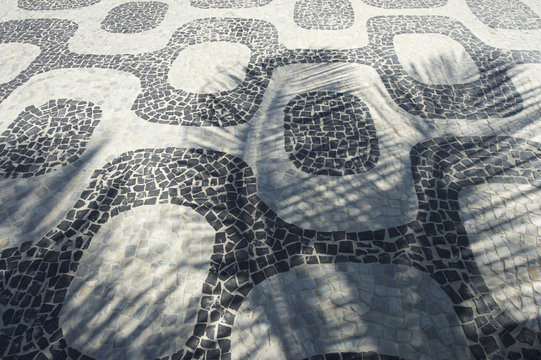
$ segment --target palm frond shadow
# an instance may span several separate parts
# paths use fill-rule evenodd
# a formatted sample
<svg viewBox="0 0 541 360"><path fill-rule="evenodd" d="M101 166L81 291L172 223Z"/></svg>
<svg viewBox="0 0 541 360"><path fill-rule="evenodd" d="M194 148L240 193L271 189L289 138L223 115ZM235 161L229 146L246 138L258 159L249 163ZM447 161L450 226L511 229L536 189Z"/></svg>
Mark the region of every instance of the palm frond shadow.
<svg viewBox="0 0 541 360"><path fill-rule="evenodd" d="M331 352L348 351L352 352L373 351L383 354L400 355L397 348L385 348L389 342L368 341L363 343L356 332L342 331L344 325L334 320L342 306L352 306L354 311L355 303L346 301L341 306L321 308L325 298L325 293L312 292L313 299L307 299L309 292L304 292L302 297L298 296L295 288L296 278L301 283L312 274L309 266L297 271L283 282L270 280L273 286L266 284L259 287L272 290L269 294L260 293L259 297L266 296L272 297L264 302L267 307L252 309L250 321L238 320L234 326L233 337L246 333L258 334L244 351L233 348L232 353L234 358L250 358L270 344L277 348L277 352L288 358L292 356L308 357L316 354L320 349ZM109 264L93 264L96 268L88 270L85 279L89 282L103 282L100 286L93 289L104 301L97 303L92 310L96 317L100 317L99 326L92 327L88 326L87 317L78 319L77 311L72 310L74 326L89 344L110 347L109 358L142 358L167 355L167 351L171 351L171 339L176 337L174 346L178 348L184 346L186 339L184 335L189 336L193 329L192 317L195 313L183 315L175 314L184 318L184 323L177 319L176 326L170 327L161 334L145 339L141 336L149 326L149 322L132 320L135 324L129 332L123 331L119 328L118 319L124 316L120 313L128 308L131 314L150 309L154 305L167 303L175 289L175 285L165 289L154 296L148 297L148 293L155 293L155 284L142 285L128 299L119 302L118 308L109 309L112 299L124 296L108 292L116 286L114 278L103 281L98 270L102 266L109 266ZM509 113L514 113L513 122L520 124L504 134L512 136L521 132L523 128L535 124L540 117L537 96L541 82L534 87L521 93L521 104L528 103L528 107L520 109L509 109ZM356 84L357 79L349 79L350 73L348 69L335 66L327 73L324 66L305 65L306 72L298 72L298 76L304 82L329 77L328 84L313 83L310 90L333 87L342 88L336 80L349 83L350 88ZM264 139L257 133L257 128L248 126L235 140L239 142L238 156L244 159L253 159L251 141L255 136L260 142L257 146L261 149L275 147L276 140L283 136L281 129L269 132ZM302 189L305 179L292 176L289 182L284 182L283 188L275 189L275 193L282 195L288 206L280 211L280 217L287 221L292 218L305 201L302 194L296 193L294 189ZM426 139L441 136L445 126L438 123L439 120L414 118L410 126L414 127L419 137ZM283 115L282 103L290 97L287 81L276 85L277 91L273 94L266 94L271 97L266 111ZM358 199L355 195L363 192L358 183L350 182L346 192L352 195L355 201L340 199L336 206L355 208ZM331 291L338 294L358 293L358 286L362 286L362 278L356 282L341 281ZM377 177L385 176L394 169L390 164L397 159L382 158L373 170ZM60 183L67 184L73 177L78 168L71 168L58 173ZM412 309L423 309L429 300L419 295L410 299ZM336 224L333 212L328 210L311 209L316 212L319 219L330 219L329 223ZM258 323L258 318L268 318L271 326L277 326L272 332L272 338L268 328L255 329L251 328L252 323L265 324L266 320ZM503 80L502 74L511 74L512 67L495 66L494 75L488 75ZM190 266L196 271L209 271L209 263L204 261L194 261ZM445 59L435 59L439 71L452 75L452 66L445 67ZM39 219L33 219L34 234L43 233L48 224L41 223ZM85 283L74 281L69 290L73 293L83 293ZM389 153L398 154L402 152L400 144L384 143ZM294 304L302 304L304 314L311 314L302 321L291 323L299 313L299 309ZM332 285L324 279L317 279L318 271L313 269L314 274L312 278L316 286ZM44 198L43 202L51 201L51 198L62 196L64 187L59 186L51 196ZM319 199L328 196L326 189L322 188L309 195ZM472 241L493 230L488 227L468 240ZM126 269L134 265L133 258L118 264ZM175 277L179 268L172 267L163 275ZM386 120L385 113L379 109L370 107L380 118ZM206 146L206 139L192 139L188 142ZM22 194L16 200L23 203L32 192L32 188L26 194ZM535 187L524 194L514 196L535 195L540 190ZM519 220L518 216L514 219L503 220L498 226L504 227L515 220ZM89 150L80 158L83 162L92 157L93 153ZM397 173L396 181L402 182L412 181ZM525 319L529 327L532 322L540 322L540 317ZM376 90L385 99L390 99L382 87ZM4 189L15 186L17 182L4 182ZM360 348L346 349L343 344L356 344ZM150 312L149 317L161 315L162 310L158 307L155 314ZM405 115L393 102L388 105ZM379 284L382 288L392 289L384 282ZM199 305L199 299L191 300L194 306ZM336 265L338 274L344 273L340 266ZM245 315L241 306L238 319ZM312 327L322 330L307 331L307 327ZM16 212L17 202L14 209L10 207L7 211ZM528 266L540 266L536 261ZM340 332L340 337L328 336ZM231 136L231 132L223 131L224 135ZM274 302L278 299L287 299L287 301ZM270 318L280 316L275 322ZM478 99L471 99L474 106ZM506 98L494 100L506 102ZM236 83L242 79L232 78ZM495 129L496 134L504 129ZM491 279L486 279L486 283L492 283ZM38 202L37 206L47 206ZM93 301L89 298L81 302ZM367 99L369 107L373 104ZM494 135L489 133L476 135ZM145 219L136 219L141 223ZM521 254L513 252L511 256ZM381 339L385 337L382 330ZM389 124L392 128L396 124ZM427 335L426 339L433 339Z"/></svg>

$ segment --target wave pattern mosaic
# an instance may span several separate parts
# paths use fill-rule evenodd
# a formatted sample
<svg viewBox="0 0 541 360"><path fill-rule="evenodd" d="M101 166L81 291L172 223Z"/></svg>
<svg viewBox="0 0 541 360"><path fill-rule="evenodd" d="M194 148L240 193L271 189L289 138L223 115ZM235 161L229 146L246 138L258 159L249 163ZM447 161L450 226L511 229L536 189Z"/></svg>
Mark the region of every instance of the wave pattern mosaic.
<svg viewBox="0 0 541 360"><path fill-rule="evenodd" d="M62 166L75 161L81 156L95 128L99 123L101 115L101 110L93 104L87 102L62 99L58 100L52 100L38 108L31 106L25 109L0 137L0 167L3 177L22 177L37 176L52 171L55 167Z"/></svg>
<svg viewBox="0 0 541 360"><path fill-rule="evenodd" d="M541 359L541 349L541 144L541 52L540 7L530 1L509 0L450 2L443 0L387 1L383 0L339 1L218 0L110 2L73 0L0 2L5 10L0 27L0 78L0 168L0 358L5 359L381 359ZM299 215L314 217L313 226L298 223Z"/></svg>

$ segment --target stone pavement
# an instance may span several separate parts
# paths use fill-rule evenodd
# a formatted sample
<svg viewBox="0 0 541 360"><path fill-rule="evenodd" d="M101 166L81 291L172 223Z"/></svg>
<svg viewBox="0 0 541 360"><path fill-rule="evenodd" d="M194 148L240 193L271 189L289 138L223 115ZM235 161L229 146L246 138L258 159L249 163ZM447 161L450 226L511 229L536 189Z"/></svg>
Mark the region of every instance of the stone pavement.
<svg viewBox="0 0 541 360"><path fill-rule="evenodd" d="M541 3L535 0L0 0L0 358L5 359L382 359L541 359Z"/></svg>

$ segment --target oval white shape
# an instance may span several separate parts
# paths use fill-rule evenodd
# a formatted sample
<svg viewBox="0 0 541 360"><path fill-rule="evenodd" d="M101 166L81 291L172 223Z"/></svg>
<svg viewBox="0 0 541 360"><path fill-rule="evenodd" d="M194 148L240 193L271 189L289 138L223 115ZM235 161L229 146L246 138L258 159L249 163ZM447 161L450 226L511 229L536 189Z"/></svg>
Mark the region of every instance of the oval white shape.
<svg viewBox="0 0 541 360"><path fill-rule="evenodd" d="M251 50L246 46L240 43L222 42L210 42L190 46L180 52L177 58L173 63L168 76L169 83L174 87L192 93L214 93L233 89L244 81L246 69L251 57Z"/></svg>
<svg viewBox="0 0 541 360"><path fill-rule="evenodd" d="M473 60L460 43L447 36L440 34L400 34L394 37L394 45L397 56L405 71L415 79L423 83L437 85L463 84L475 81L479 79L479 71Z"/></svg>
<svg viewBox="0 0 541 360"><path fill-rule="evenodd" d="M192 333L204 281L207 276L214 243L215 231L200 214L186 207L171 205L157 205L149 207L139 207L116 216L103 225L84 254L75 277L70 286L60 316L60 321L66 340L70 346L98 359L112 358L154 358L168 355L181 348Z"/></svg>
<svg viewBox="0 0 541 360"><path fill-rule="evenodd" d="M38 46L24 43L5 43L0 45L0 84L10 81L16 77L19 73L28 67L35 58L42 52Z"/></svg>
<svg viewBox="0 0 541 360"><path fill-rule="evenodd" d="M375 351L381 354L394 355L410 359L456 359L469 357L465 338L451 301L437 283L428 275L413 268L399 265L361 264L341 264L336 265L301 265L285 273L281 273L257 285L244 301L240 309L232 333L232 359L303 359L319 354L342 352L360 352Z"/></svg>

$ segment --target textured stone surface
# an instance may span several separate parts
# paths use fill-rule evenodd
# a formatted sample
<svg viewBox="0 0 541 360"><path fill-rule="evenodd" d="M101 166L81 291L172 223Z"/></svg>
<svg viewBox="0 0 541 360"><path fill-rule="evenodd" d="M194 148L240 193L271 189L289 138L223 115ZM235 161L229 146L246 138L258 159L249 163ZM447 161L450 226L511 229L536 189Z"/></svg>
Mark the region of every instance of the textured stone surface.
<svg viewBox="0 0 541 360"><path fill-rule="evenodd" d="M102 0L18 0L17 4L21 9L38 11L41 10L59 10L74 9L89 6L97 3Z"/></svg>
<svg viewBox="0 0 541 360"><path fill-rule="evenodd" d="M374 69L356 64L325 64L319 65L299 64L276 71L262 104L260 113L249 123L242 139L250 137L251 141L241 147L257 169L260 197L284 220L306 228L330 231L336 230L339 223L341 229L348 231L358 231L399 225L416 219L418 207L408 154L412 145L424 138L425 124L412 119L407 120L391 106L392 100L380 95L385 88ZM306 93L318 89L317 93L327 92L331 94L352 93L347 98L365 103L369 110L363 114L369 114L373 121L378 141L379 155L377 163L371 162L372 168L359 167L357 173L344 176L332 176L310 173L310 169L317 171L316 167L308 168L308 173L295 165L286 149L284 128L285 110L289 102L298 97L303 99ZM360 126L367 118L358 116Z"/></svg>
<svg viewBox="0 0 541 360"><path fill-rule="evenodd" d="M168 355L183 345L190 335L195 322L195 313L202 289L202 284L208 272L208 260L211 256L214 239L214 231L202 216L185 207L160 205L153 207L140 207L115 218L102 227L87 250L66 297L60 316L60 323L66 335L66 341L94 358L106 358L121 353L124 358L141 357L140 349L144 348L144 357L151 358Z"/></svg>
<svg viewBox="0 0 541 360"><path fill-rule="evenodd" d="M377 351L382 348L390 355L406 358L436 358L447 359L468 358L468 351L458 318L452 309L452 304L434 280L424 274L406 266L362 264L342 264L338 265L300 266L289 272L277 276L258 285L250 294L242 305L232 337L233 359L252 357L260 359L293 358L304 358L317 354L349 352L353 349L357 352Z"/></svg>
<svg viewBox="0 0 541 360"><path fill-rule="evenodd" d="M87 143L101 118L101 109L92 103L63 99L52 100L38 108L32 106L25 109L0 137L0 175L6 177L28 177L42 175L66 164L76 162L86 149Z"/></svg>
<svg viewBox="0 0 541 360"><path fill-rule="evenodd" d="M175 1L0 1L0 134L2 172L0 198L0 358L5 359L226 359L251 357L310 359L541 359L540 289L538 204L541 170L539 69L541 62L540 5L533 0L515 1L374 0L350 1L211 0Z"/></svg>
<svg viewBox="0 0 541 360"><path fill-rule="evenodd" d="M195 7L207 9L210 8L239 8L258 7L263 6L268 4L273 0L190 0L191 5Z"/></svg>
<svg viewBox="0 0 541 360"><path fill-rule="evenodd" d="M447 0L405 0L401 1L385 0L361 0L369 5L389 9L398 9L421 8L427 8L443 6L447 3Z"/></svg>
<svg viewBox="0 0 541 360"><path fill-rule="evenodd" d="M402 34L394 38L394 45L399 61L406 71L416 80L428 84L459 84L472 82L480 80L479 70L469 54L465 50L462 45L449 37L437 34Z"/></svg>
<svg viewBox="0 0 541 360"><path fill-rule="evenodd" d="M301 27L306 29L321 30L336 30L348 28L353 25L355 16L353 9L349 0L330 1L320 0L300 0L295 3L294 16L295 22Z"/></svg>
<svg viewBox="0 0 541 360"><path fill-rule="evenodd" d="M517 0L491 0L487 1L475 0L466 0L466 2L473 13L484 23L489 27L501 29L509 29L532 30L541 28L541 18L529 7L523 1Z"/></svg>
<svg viewBox="0 0 541 360"><path fill-rule="evenodd" d="M138 33L156 28L162 21L168 9L168 4L155 1L147 2L129 2L118 6L110 10L107 16L101 23L101 28L106 31L114 33Z"/></svg>
<svg viewBox="0 0 541 360"><path fill-rule="evenodd" d="M376 164L379 158L379 146L375 127L369 111L365 104L358 98L340 93L318 92L310 92L299 95L289 102L284 111L284 129L285 151L289 154L289 158L297 168L307 173L335 176L348 175L363 173L372 169Z"/></svg>
<svg viewBox="0 0 541 360"><path fill-rule="evenodd" d="M538 332L540 328L539 315L541 308L541 258L538 226L541 220L541 210L538 204L539 194L529 185L485 184L473 188L461 197L461 208L466 229L472 236L472 250L476 258L481 273L501 307L509 310L514 318L520 322L527 322Z"/></svg>
<svg viewBox="0 0 541 360"><path fill-rule="evenodd" d="M180 53L173 63L169 72L168 81L174 88L193 93L214 93L233 89L244 81L246 72L246 67L250 61L251 52L249 48L244 45L227 42L212 42L193 45L188 47ZM200 59L209 59L203 63Z"/></svg>
<svg viewBox="0 0 541 360"><path fill-rule="evenodd" d="M33 60L39 55L40 51L39 47L28 44L14 43L9 43L5 44L0 44L0 83L4 83L9 81L16 77L21 71L28 67Z"/></svg>

